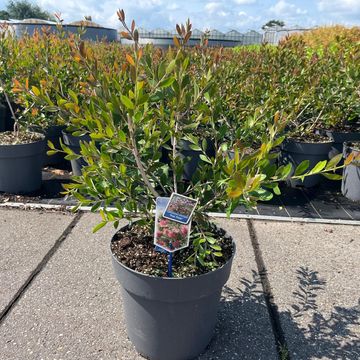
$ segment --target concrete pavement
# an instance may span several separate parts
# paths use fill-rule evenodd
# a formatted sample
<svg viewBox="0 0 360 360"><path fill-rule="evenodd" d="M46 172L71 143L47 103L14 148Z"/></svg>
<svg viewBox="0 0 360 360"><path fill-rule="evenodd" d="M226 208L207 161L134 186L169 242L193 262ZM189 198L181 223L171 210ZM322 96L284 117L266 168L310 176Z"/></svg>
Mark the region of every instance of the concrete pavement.
<svg viewBox="0 0 360 360"><path fill-rule="evenodd" d="M219 311L219 320L215 335L207 350L198 360L233 359L293 359L359 359L360 336L359 331L359 271L360 227L316 224L300 224L221 219L216 221L232 235L237 244L237 252L229 281L224 289ZM79 217L58 212L44 212L9 209L0 211L0 307L6 310L0 324L0 360L30 359L115 359L124 360L141 359L126 336L119 287L113 275L109 253L109 240L114 231L111 225L92 235L91 228L100 220L97 214L84 213Z"/></svg>

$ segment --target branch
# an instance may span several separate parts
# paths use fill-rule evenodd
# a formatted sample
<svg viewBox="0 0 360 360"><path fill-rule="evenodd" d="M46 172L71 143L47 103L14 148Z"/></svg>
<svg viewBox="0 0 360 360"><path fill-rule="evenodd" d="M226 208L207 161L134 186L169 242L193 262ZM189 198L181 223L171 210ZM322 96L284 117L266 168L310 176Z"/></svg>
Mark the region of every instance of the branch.
<svg viewBox="0 0 360 360"><path fill-rule="evenodd" d="M142 178L144 182L154 197L159 197L159 195L155 189L150 182L147 176L142 163L140 157L137 146L134 132L133 123L131 117L127 114L127 119L129 130L130 137L133 149L133 152L137 166L140 172Z"/></svg>

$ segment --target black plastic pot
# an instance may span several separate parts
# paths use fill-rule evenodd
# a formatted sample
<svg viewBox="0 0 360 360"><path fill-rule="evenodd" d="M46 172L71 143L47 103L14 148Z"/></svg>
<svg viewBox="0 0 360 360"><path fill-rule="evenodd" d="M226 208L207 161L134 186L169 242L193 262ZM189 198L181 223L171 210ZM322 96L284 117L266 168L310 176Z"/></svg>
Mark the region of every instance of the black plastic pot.
<svg viewBox="0 0 360 360"><path fill-rule="evenodd" d="M52 125L45 129L40 128L42 127L34 126L30 127L30 130L44 134L45 138L46 145L46 149L43 160L43 166L55 166L64 163L65 159L64 158L65 155L62 153L57 153L50 156L45 153L49 150L47 143L49 140L53 143L56 149L60 149L60 139L62 139L62 132L66 127L62 125Z"/></svg>
<svg viewBox="0 0 360 360"><path fill-rule="evenodd" d="M64 144L70 148L74 153L79 154L81 149L80 146L80 141L84 141L88 142L91 140L89 135L85 135L78 137L70 134L63 130L62 133L64 141ZM72 170L73 175L80 176L82 172L82 167L87 165L86 161L82 158L75 160L71 160L71 164Z"/></svg>
<svg viewBox="0 0 360 360"><path fill-rule="evenodd" d="M177 145L177 149L180 153L180 156L184 159L186 158L186 161L184 160L184 164L183 179L189 181L191 180L198 167L200 160L201 162L200 156L203 152L191 149L190 146L192 143L186 140L181 140ZM160 161L163 163L170 165L171 162L170 157L171 150L165 149L167 148L162 147L161 152L162 150L162 155ZM213 139L207 139L207 146L206 155L210 157L215 157L215 147ZM169 141L168 145L171 146L171 144Z"/></svg>
<svg viewBox="0 0 360 360"><path fill-rule="evenodd" d="M296 140L292 139L286 139L281 145L281 157L280 162L283 164L291 163L294 169L304 160L309 160L310 163L309 170L313 168L319 161L328 160L329 158L329 153L332 147L332 141L324 143L309 143ZM305 178L303 182L299 180L290 180L288 184L292 187L304 187L309 188L317 185L325 178L320 175L312 175Z"/></svg>
<svg viewBox="0 0 360 360"><path fill-rule="evenodd" d="M150 360L180 360L193 359L205 350L213 335L217 318L217 314L222 288L229 278L233 257L221 268L203 275L189 278L164 278L149 276L132 270L123 265L112 254L112 261L115 274L121 285L127 331L129 337L138 352Z"/></svg>
<svg viewBox="0 0 360 360"><path fill-rule="evenodd" d="M42 178L42 165L45 148L45 140L41 140L36 142L28 144L6 145L0 145L0 191L10 193L29 193L40 189Z"/></svg>
<svg viewBox="0 0 360 360"><path fill-rule="evenodd" d="M0 103L0 132L7 131L13 131L14 125L14 119L13 121L12 115L8 106L7 103ZM19 106L15 104L12 104L14 111L19 108Z"/></svg>
<svg viewBox="0 0 360 360"><path fill-rule="evenodd" d="M184 140L182 140L178 145L180 152L182 158L187 158L187 160L184 164L184 169L183 178L189 182L196 171L197 171L200 160L201 162L200 156L202 153L201 151L197 151L190 148L191 142ZM215 150L214 141L210 139L207 139L207 144L206 155L210 157L215 157Z"/></svg>
<svg viewBox="0 0 360 360"><path fill-rule="evenodd" d="M0 102L0 132L2 132L6 131L6 125L7 113L7 109L6 105Z"/></svg>
<svg viewBox="0 0 360 360"><path fill-rule="evenodd" d="M343 176L341 188L342 194L349 199L353 201L360 201L360 163L358 160L357 162L353 162L347 166L343 168ZM359 150L354 150L352 143L344 143L344 149L343 153L345 158L349 156L353 151L357 157L360 152ZM360 141L357 144L358 148L360 145Z"/></svg>
<svg viewBox="0 0 360 360"><path fill-rule="evenodd" d="M334 156L340 153L343 153L343 146L344 142L359 141L360 141L360 132L339 132L328 130L324 132L326 133L326 135L333 141L332 150L332 156Z"/></svg>

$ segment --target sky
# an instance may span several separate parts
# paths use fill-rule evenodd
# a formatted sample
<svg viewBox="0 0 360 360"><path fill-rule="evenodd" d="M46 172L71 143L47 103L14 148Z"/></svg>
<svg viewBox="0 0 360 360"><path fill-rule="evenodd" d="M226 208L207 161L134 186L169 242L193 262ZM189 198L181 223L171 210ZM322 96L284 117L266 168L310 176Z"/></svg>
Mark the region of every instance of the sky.
<svg viewBox="0 0 360 360"><path fill-rule="evenodd" d="M298 26L307 28L322 25L340 24L349 25L360 25L360 0L209 0L133 0L129 1L121 0L63 0L59 1L49 0L38 0L33 2L52 13L61 12L63 19L67 22L83 19L84 16L91 15L92 20L106 27L119 28L119 22L116 15L116 9L124 8L127 20L135 19L137 26L152 30L160 27L169 30L174 28L176 23L185 22L188 17L192 21L193 27L201 30L210 29L217 29L221 31L226 31L234 29L239 31L258 30L269 20L274 19L283 20L287 26ZM4 9L8 0L0 0L0 9Z"/></svg>

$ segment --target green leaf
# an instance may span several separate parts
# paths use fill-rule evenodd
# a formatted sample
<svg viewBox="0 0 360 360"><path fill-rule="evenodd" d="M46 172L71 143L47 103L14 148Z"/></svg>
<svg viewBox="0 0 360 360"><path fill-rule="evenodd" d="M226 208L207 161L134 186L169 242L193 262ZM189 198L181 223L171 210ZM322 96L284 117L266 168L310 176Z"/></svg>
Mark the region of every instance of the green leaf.
<svg viewBox="0 0 360 360"><path fill-rule="evenodd" d="M215 245L210 245L211 248L220 252L221 252L222 248L218 245L217 245L213 244Z"/></svg>
<svg viewBox="0 0 360 360"><path fill-rule="evenodd" d="M175 78L174 77L170 77L164 80L159 83L159 87L164 88L171 86L175 80Z"/></svg>
<svg viewBox="0 0 360 360"><path fill-rule="evenodd" d="M279 187L277 186L273 188L273 193L274 191L275 195L279 195L277 196L281 195L281 192Z"/></svg>
<svg viewBox="0 0 360 360"><path fill-rule="evenodd" d="M206 156L202 154L200 154L200 159L203 160L203 161L208 163L212 165L212 163L210 159Z"/></svg>
<svg viewBox="0 0 360 360"><path fill-rule="evenodd" d="M314 167L308 174L310 175L318 173L322 171L325 167L327 163L327 161L325 160L318 162Z"/></svg>
<svg viewBox="0 0 360 360"><path fill-rule="evenodd" d="M323 173L320 175L322 175L327 178L331 180L341 180L342 178L342 176L338 174L328 173Z"/></svg>
<svg viewBox="0 0 360 360"><path fill-rule="evenodd" d="M125 142L126 140L126 135L123 130L119 129L118 130L118 135L119 139L121 142Z"/></svg>
<svg viewBox="0 0 360 360"><path fill-rule="evenodd" d="M292 170L292 164L290 163L285 166L283 165L278 168L276 172L275 176L281 179L284 179L288 177Z"/></svg>
<svg viewBox="0 0 360 360"><path fill-rule="evenodd" d="M97 232L99 230L107 224L107 221L104 221L100 223L95 226L92 230L93 233Z"/></svg>
<svg viewBox="0 0 360 360"><path fill-rule="evenodd" d="M125 107L132 110L134 109L134 105L132 101L126 96L125 95L121 95L120 97L121 101Z"/></svg>
<svg viewBox="0 0 360 360"><path fill-rule="evenodd" d="M47 142L48 147L53 150L56 150L54 145L49 139Z"/></svg>
<svg viewBox="0 0 360 360"><path fill-rule="evenodd" d="M310 162L309 160L305 160L301 162L296 168L294 175L297 176L302 174L309 168Z"/></svg>
<svg viewBox="0 0 360 360"><path fill-rule="evenodd" d="M70 89L68 89L68 93L74 102L78 105L78 98L75 92Z"/></svg>
<svg viewBox="0 0 360 360"><path fill-rule="evenodd" d="M32 92L33 92L36 97L37 95L37 97L41 94L39 89L37 87L33 86L32 87Z"/></svg>
<svg viewBox="0 0 360 360"><path fill-rule="evenodd" d="M343 156L343 154L341 153L337 155L330 159L327 164L325 169L328 170L333 168L336 167L341 160Z"/></svg>
<svg viewBox="0 0 360 360"><path fill-rule="evenodd" d="M213 255L217 257L221 257L224 255L220 252L213 252Z"/></svg>
<svg viewBox="0 0 360 360"><path fill-rule="evenodd" d="M168 65L166 69L166 74L168 74L172 72L175 67L176 63L176 61L174 58Z"/></svg>
<svg viewBox="0 0 360 360"><path fill-rule="evenodd" d="M73 160L76 160L82 157L80 155L72 154L70 155L66 155L65 158L67 160L71 160L69 161Z"/></svg>

